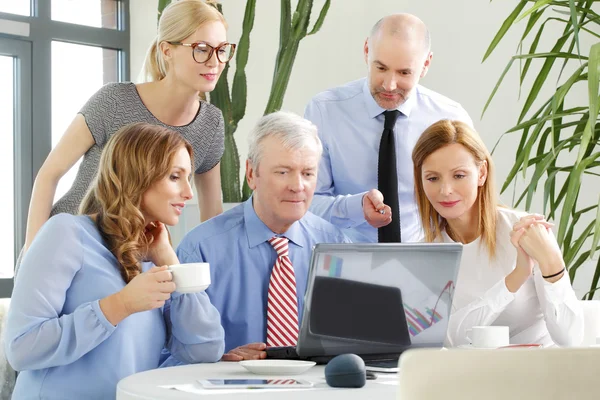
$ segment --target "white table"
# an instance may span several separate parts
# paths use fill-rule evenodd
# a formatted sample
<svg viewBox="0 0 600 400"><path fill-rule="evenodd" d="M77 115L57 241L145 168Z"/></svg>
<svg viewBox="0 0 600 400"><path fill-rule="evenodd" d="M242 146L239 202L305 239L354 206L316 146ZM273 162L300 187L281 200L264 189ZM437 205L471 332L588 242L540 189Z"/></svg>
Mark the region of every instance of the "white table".
<svg viewBox="0 0 600 400"><path fill-rule="evenodd" d="M220 362L215 364L198 364L151 370L130 376L120 381L117 387L117 400L166 399L196 399L201 396L213 396L218 399L241 398L280 399L292 400L309 398L313 400L324 399L371 399L392 400L397 398L397 374L378 374L377 380L368 380L366 385L359 389L331 388L325 383L324 372L324 366L318 365L302 374L288 377L307 380L314 383L314 387L309 389L253 389L249 390L203 389L195 382L199 379L218 378L281 378L281 376L271 376L253 375L236 362ZM195 394L168 388L172 386L177 386L181 388L193 387L199 391Z"/></svg>

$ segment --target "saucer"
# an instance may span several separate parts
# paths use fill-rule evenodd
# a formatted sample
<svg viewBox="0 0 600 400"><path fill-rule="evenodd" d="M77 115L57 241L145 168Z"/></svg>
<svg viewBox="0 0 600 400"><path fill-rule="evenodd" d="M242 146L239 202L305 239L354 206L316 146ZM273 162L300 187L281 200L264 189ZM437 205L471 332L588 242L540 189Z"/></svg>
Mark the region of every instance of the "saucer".
<svg viewBox="0 0 600 400"><path fill-rule="evenodd" d="M207 289L210 285L208 284L209 285L192 286L188 286L180 288L176 288L176 291L180 293L194 293L203 291Z"/></svg>
<svg viewBox="0 0 600 400"><path fill-rule="evenodd" d="M528 349L541 348L544 346L540 344L513 344L515 345L510 345L501 347L498 349Z"/></svg>
<svg viewBox="0 0 600 400"><path fill-rule="evenodd" d="M513 349L529 349L540 348L543 346L540 344L516 344L498 347L476 347L471 344L463 344L465 345L460 345L456 347L462 349L480 350Z"/></svg>
<svg viewBox="0 0 600 400"><path fill-rule="evenodd" d="M317 364L312 361L288 360L274 360L248 360L240 361L239 364L252 373L260 375L288 375L301 374Z"/></svg>
<svg viewBox="0 0 600 400"><path fill-rule="evenodd" d="M479 350L495 350L499 348L495 347L476 347L471 344L465 344L461 345L455 346L460 349Z"/></svg>

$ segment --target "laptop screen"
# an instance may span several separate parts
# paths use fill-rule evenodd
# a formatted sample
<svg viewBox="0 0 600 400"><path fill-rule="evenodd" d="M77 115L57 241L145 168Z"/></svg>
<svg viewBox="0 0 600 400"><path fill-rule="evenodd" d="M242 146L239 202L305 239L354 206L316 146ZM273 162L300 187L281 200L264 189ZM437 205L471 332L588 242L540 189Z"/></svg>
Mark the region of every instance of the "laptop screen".
<svg viewBox="0 0 600 400"><path fill-rule="evenodd" d="M411 343L409 338L406 320L403 310L401 292L397 287L362 282L334 277L322 276L316 276L313 286L312 301L316 306L310 315L310 326L313 333L327 336L373 342L401 345L407 345Z"/></svg>
<svg viewBox="0 0 600 400"><path fill-rule="evenodd" d="M341 339L345 342L352 341L397 348L442 346L446 335L454 288L462 251L461 244L417 243L413 244L324 244L315 246L311 267L302 332L311 336L323 338L320 345L336 347L336 339Z"/></svg>

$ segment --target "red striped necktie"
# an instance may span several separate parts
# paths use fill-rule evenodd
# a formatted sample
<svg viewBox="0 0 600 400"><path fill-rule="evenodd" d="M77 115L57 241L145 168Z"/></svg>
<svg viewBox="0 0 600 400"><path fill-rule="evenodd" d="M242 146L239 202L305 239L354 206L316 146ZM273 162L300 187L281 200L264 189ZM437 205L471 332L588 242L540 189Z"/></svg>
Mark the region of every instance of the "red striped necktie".
<svg viewBox="0 0 600 400"><path fill-rule="evenodd" d="M296 291L296 284L294 270L288 254L288 239L284 237L273 237L269 241L277 253L277 258L270 277L268 296L267 313L267 347L292 346L296 346L298 337L298 313Z"/></svg>

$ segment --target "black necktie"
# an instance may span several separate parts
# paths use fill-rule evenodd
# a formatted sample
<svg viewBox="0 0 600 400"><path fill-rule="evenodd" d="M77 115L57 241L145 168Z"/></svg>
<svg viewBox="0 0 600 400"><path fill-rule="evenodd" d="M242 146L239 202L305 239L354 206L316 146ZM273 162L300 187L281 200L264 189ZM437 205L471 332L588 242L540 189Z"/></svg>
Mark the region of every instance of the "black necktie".
<svg viewBox="0 0 600 400"><path fill-rule="evenodd" d="M378 170L378 188L383 195L384 201L391 209L392 215L392 219L391 223L378 229L378 242L401 242L400 218L399 211L398 184L397 167L395 146L394 127L397 118L400 113L398 110L388 110L383 113L385 117L384 129L381 138L379 151Z"/></svg>

